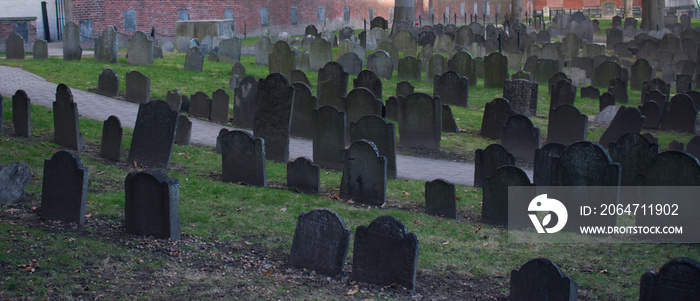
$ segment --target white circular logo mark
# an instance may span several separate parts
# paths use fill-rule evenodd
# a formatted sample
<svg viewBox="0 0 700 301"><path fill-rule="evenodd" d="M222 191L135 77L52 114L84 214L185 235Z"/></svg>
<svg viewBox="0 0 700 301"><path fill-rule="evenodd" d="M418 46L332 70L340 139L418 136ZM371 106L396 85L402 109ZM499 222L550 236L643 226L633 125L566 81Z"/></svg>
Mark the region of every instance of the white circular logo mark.
<svg viewBox="0 0 700 301"><path fill-rule="evenodd" d="M551 213L546 215L541 222L539 220L536 214L529 214L529 216L538 233L556 233L563 229L568 219L568 213L566 208L559 200L547 198L547 194L543 194L534 198L530 203L528 207L528 211L548 212L552 212L557 216L558 220L557 224L553 227L543 228L551 222L552 218Z"/></svg>

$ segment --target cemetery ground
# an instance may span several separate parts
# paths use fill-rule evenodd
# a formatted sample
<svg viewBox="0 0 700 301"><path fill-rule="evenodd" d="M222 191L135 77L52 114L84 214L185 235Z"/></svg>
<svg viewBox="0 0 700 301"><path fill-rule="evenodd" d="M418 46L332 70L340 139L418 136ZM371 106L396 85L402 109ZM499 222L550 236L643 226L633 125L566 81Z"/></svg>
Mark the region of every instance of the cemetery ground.
<svg viewBox="0 0 700 301"><path fill-rule="evenodd" d="M285 188L286 176L284 164L267 161L268 189L221 182L221 158L210 145L175 146L167 175L180 179L179 213L183 236L181 241L160 240L127 234L124 225L124 179L128 173L143 167L108 161L98 156L103 121L80 118L80 127L86 146L80 157L90 171L86 224L82 227L39 219L43 160L60 149L53 141L53 122L50 108L32 106L32 139L13 136L10 95L3 95L5 99L0 164L21 160L30 166L33 173L26 197L17 205L6 206L0 213L0 299L110 299L143 297L151 299L201 299L224 298L261 299L404 299L486 300L507 298L510 272L534 257L549 258L579 284L579 299L628 300L638 298L639 279L644 272L657 269L669 259L681 256L697 258L698 246L691 244L509 244L506 229L480 223L481 189L457 186L458 219L452 220L424 214L424 182L399 179L388 181L386 207L370 208L339 199L340 172L322 171L322 193L317 195L301 194ZM382 215L391 215L402 221L420 242L417 289L412 293L396 286L379 287L351 281L352 241L343 275L333 279L285 266L299 212L325 207L337 213L353 231ZM100 64L87 57L79 62L67 62L57 57L42 61L25 60L19 61L0 60L0 64L20 67L56 83L65 83L72 89L90 90L96 87L98 74L105 68L113 68L123 79L126 72L137 70L151 77L152 99L164 99L167 90L178 88L186 96L201 91L208 93L228 85L231 64L205 61L202 73L183 70L184 54L168 54L152 66L129 66L120 52L119 64ZM480 80L478 86L470 89L469 108L451 107L461 133L443 133L440 152L413 154L472 162L475 149L497 142L478 136L484 104L503 94L500 89L484 89ZM537 116L531 119L546 138L546 116L550 106L547 85L540 85ZM659 138L659 144L664 150L671 140L689 142L691 135L668 132L643 130ZM598 112L598 100L579 98L575 106L585 114L593 116ZM253 57L242 57L248 74L263 78L268 72L267 66L255 66ZM397 78L383 81L384 98L394 94ZM126 157L133 132L125 128L121 157ZM432 93L432 82L412 82L418 92ZM598 141L605 128L590 127L587 140ZM316 90L317 72L306 71L313 90ZM640 91L630 91L631 102L640 99ZM405 155L415 151L402 150ZM122 79L120 91L125 91Z"/></svg>

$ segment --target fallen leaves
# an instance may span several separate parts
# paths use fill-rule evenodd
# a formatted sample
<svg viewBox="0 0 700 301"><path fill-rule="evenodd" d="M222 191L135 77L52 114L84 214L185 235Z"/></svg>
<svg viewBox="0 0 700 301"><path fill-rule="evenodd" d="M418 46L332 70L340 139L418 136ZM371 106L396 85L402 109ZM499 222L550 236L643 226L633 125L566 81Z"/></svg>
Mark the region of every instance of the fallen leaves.
<svg viewBox="0 0 700 301"><path fill-rule="evenodd" d="M352 296L359 292L359 287L358 285L354 285L350 290L347 291L345 295L348 296Z"/></svg>
<svg viewBox="0 0 700 301"><path fill-rule="evenodd" d="M23 269L31 274L35 272L38 267L38 262L35 260L37 259L33 259L31 263L27 264L25 264L17 265L18 268Z"/></svg>

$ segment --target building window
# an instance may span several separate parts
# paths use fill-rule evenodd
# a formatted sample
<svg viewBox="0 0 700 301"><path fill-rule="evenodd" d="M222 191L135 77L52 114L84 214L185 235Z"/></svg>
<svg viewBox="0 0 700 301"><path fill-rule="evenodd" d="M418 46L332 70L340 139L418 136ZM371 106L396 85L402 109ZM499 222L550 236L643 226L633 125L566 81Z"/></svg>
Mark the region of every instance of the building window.
<svg viewBox="0 0 700 301"><path fill-rule="evenodd" d="M126 10L124 13L124 25L125 31L135 31L137 30L137 26L136 11L134 10Z"/></svg>
<svg viewBox="0 0 700 301"><path fill-rule="evenodd" d="M318 23L325 23L325 7L320 6L319 8L318 6Z"/></svg>
<svg viewBox="0 0 700 301"><path fill-rule="evenodd" d="M291 25L298 25L298 16L297 7L291 7L290 10L290 15Z"/></svg>
<svg viewBox="0 0 700 301"><path fill-rule="evenodd" d="M178 11L179 19L180 20L189 20L189 10L187 9L182 9Z"/></svg>
<svg viewBox="0 0 700 301"><path fill-rule="evenodd" d="M233 9L225 9L224 14L224 19L231 20L235 19L234 18Z"/></svg>
<svg viewBox="0 0 700 301"><path fill-rule="evenodd" d="M345 22L351 21L350 20L350 7L346 6L344 7L344 11L343 18Z"/></svg>
<svg viewBox="0 0 700 301"><path fill-rule="evenodd" d="M268 26L269 24L269 20L268 9L266 8L261 8L260 10L261 22L261 26Z"/></svg>

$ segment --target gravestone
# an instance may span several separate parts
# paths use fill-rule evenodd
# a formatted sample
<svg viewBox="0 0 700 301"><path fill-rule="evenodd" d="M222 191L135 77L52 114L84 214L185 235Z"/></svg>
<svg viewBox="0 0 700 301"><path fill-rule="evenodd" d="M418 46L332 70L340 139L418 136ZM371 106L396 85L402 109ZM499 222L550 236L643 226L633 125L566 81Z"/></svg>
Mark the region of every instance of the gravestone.
<svg viewBox="0 0 700 301"><path fill-rule="evenodd" d="M386 162L387 177L396 179L397 175L396 152L396 134L394 124L386 121L378 115L367 115L354 122L350 122L349 128L350 138L351 142L362 140L372 141L377 148L379 155L386 158Z"/></svg>
<svg viewBox="0 0 700 301"><path fill-rule="evenodd" d="M237 183L242 182L250 185L263 187L267 187L267 179L265 157L264 140L260 138L243 131L237 130L233 130L222 135L220 139L222 151L222 181L225 182Z"/></svg>
<svg viewBox="0 0 700 301"><path fill-rule="evenodd" d="M651 129L658 129L660 125L662 118L662 114L658 104L653 101L649 101L638 107L642 115L646 117L645 121L642 128Z"/></svg>
<svg viewBox="0 0 700 301"><path fill-rule="evenodd" d="M342 170L343 166L343 157L342 153L345 147L346 137L346 116L344 112L333 106L321 106L314 110L314 125L313 148L313 158L315 163L322 167L337 170Z"/></svg>
<svg viewBox="0 0 700 301"><path fill-rule="evenodd" d="M562 72L572 81L572 82L574 86L579 87L583 87L587 85L586 71L582 69L574 67L571 67L567 69Z"/></svg>
<svg viewBox="0 0 700 301"><path fill-rule="evenodd" d="M508 217L509 199L508 187L513 186L528 186L532 185L528 176L523 170L518 167L510 165L498 167L489 177L485 178L483 184L483 195L481 216L481 221L485 223L497 225L509 225ZM513 205L515 200L511 200Z"/></svg>
<svg viewBox="0 0 700 301"><path fill-rule="evenodd" d="M434 150L439 150L441 137L442 115L441 117L442 107L441 102L439 97L432 97L423 93L414 93L404 97L399 97L397 103L397 117L399 125L399 134L401 138L400 142L402 147L409 148L416 148Z"/></svg>
<svg viewBox="0 0 700 301"><path fill-rule="evenodd" d="M641 58L636 60L634 64L631 67L631 73L630 88L633 90L642 90L644 82L653 78L655 72L651 65L646 59Z"/></svg>
<svg viewBox="0 0 700 301"><path fill-rule="evenodd" d="M125 216L126 232L138 235L149 236L159 239L172 239L179 240L181 236L179 217L178 212L179 182L178 178L170 178L163 172L159 170L132 171L125 179Z"/></svg>
<svg viewBox="0 0 700 301"><path fill-rule="evenodd" d="M186 55L184 69L189 71L193 71L200 72L203 70L204 59L204 55L198 46L196 46L189 49Z"/></svg>
<svg viewBox="0 0 700 301"><path fill-rule="evenodd" d="M453 71L457 73L462 76L466 77L469 81L469 86L476 86L477 82L476 71L475 64L471 54L465 51L461 51L456 53L448 60L447 65L447 71Z"/></svg>
<svg viewBox="0 0 700 301"><path fill-rule="evenodd" d="M232 67L232 74L228 87L231 90L235 90L238 86L240 82L246 75L246 69L244 65L237 61L236 61Z"/></svg>
<svg viewBox="0 0 700 301"><path fill-rule="evenodd" d="M683 257L676 257L663 265L658 272L654 271L645 272L641 277L639 299L641 301L664 300L697 300L700 292L696 284L700 281L700 263L691 258Z"/></svg>
<svg viewBox="0 0 700 301"><path fill-rule="evenodd" d="M398 103L397 96L390 96L386 101L385 110L386 114L384 118L389 119L396 121L398 118L398 107L397 103Z"/></svg>
<svg viewBox="0 0 700 301"><path fill-rule="evenodd" d="M548 143L541 148L536 150L535 153L533 168L533 181L536 186L549 186L551 182L550 173L551 175L552 158L561 156L566 146L559 143Z"/></svg>
<svg viewBox="0 0 700 301"><path fill-rule="evenodd" d="M654 90L658 90L665 97L665 101L669 101L671 88L671 85L659 78L654 78L644 82L642 88L642 99L641 103L643 104L647 102L649 93Z"/></svg>
<svg viewBox="0 0 700 301"><path fill-rule="evenodd" d="M103 30L101 36L96 40L95 45L95 51L94 53L95 61L99 63L117 63L118 45L118 36L116 31L113 26L109 26Z"/></svg>
<svg viewBox="0 0 700 301"><path fill-rule="evenodd" d="M522 79L530 81L531 79L531 75L523 71L519 71L514 73L513 73L510 78L511 80Z"/></svg>
<svg viewBox="0 0 700 301"><path fill-rule="evenodd" d="M410 31L406 30L398 30L394 35L393 31L390 36L391 41L398 50L399 52L403 52L404 56L415 56L416 54L417 42L415 36Z"/></svg>
<svg viewBox="0 0 700 301"><path fill-rule="evenodd" d="M126 100L133 103L144 104L150 101L150 78L143 74L138 71L134 70L126 73Z"/></svg>
<svg viewBox="0 0 700 301"><path fill-rule="evenodd" d="M485 104L485 107L481 127L481 136L488 139L499 140L502 134L502 130L508 119L516 113L506 98L496 98L495 99Z"/></svg>
<svg viewBox="0 0 700 301"><path fill-rule="evenodd" d="M259 83L257 79L253 76L246 76L239 84L239 85L234 91L234 96L233 125L238 127L252 129L253 127L255 113L257 106L256 99Z"/></svg>
<svg viewBox="0 0 700 301"><path fill-rule="evenodd" d="M217 54L217 60L221 62L232 63L240 62L241 58L241 54L242 42L239 38L235 37L229 39L225 39L220 42Z"/></svg>
<svg viewBox="0 0 700 301"><path fill-rule="evenodd" d="M351 231L346 226L342 219L333 211L326 209L315 209L307 213L303 211L299 214L289 257L288 264L295 267L307 269L315 271L320 274L332 277L339 275L343 269L349 245Z"/></svg>
<svg viewBox="0 0 700 301"><path fill-rule="evenodd" d="M562 272L556 264L545 258L537 258L527 262L519 269L511 271L510 286L510 298L515 301L534 300L564 300L573 301L577 300L578 284Z"/></svg>
<svg viewBox="0 0 700 301"><path fill-rule="evenodd" d="M272 51L273 46L268 36L261 36L256 44L255 49L255 64L269 66L269 56Z"/></svg>
<svg viewBox="0 0 700 301"><path fill-rule="evenodd" d="M24 49L25 44L23 39L20 35L15 32L11 32L5 41L6 59L14 59L25 60L25 47Z"/></svg>
<svg viewBox="0 0 700 301"><path fill-rule="evenodd" d="M171 108L168 104L160 100L154 100L144 104L140 104L134 129L127 162L141 164L151 168L156 168L167 169L169 165L178 122L178 117L179 113Z"/></svg>
<svg viewBox="0 0 700 301"><path fill-rule="evenodd" d="M599 89L592 86L586 86L581 89L580 93L581 98L586 98L599 99L600 97L600 93Z"/></svg>
<svg viewBox="0 0 700 301"><path fill-rule="evenodd" d="M527 116L535 116L536 114L537 105L538 83L531 81L523 80L517 79L519 80L507 81L506 80L503 88L503 98L508 100L517 114L521 114Z"/></svg>
<svg viewBox="0 0 700 301"><path fill-rule="evenodd" d="M369 283L383 286L395 283L413 291L416 283L416 270L418 262L418 240L415 234L409 233L404 225L394 217L385 215L379 217L372 221L368 227L361 225L356 228L353 256L352 278L356 281Z"/></svg>
<svg viewBox="0 0 700 301"><path fill-rule="evenodd" d="M11 162L3 166L0 164L0 187L4 187L0 191L0 205L13 204L18 202L21 200L25 193L24 189L29 183L31 176L30 168L25 162Z"/></svg>
<svg viewBox="0 0 700 301"><path fill-rule="evenodd" d="M483 186L484 180L492 174L499 167L507 165L515 165L515 158L506 148L499 144L491 144L485 149L478 149L475 151L474 176L474 187L479 188Z"/></svg>
<svg viewBox="0 0 700 301"><path fill-rule="evenodd" d="M182 105L183 99L183 95L181 95L179 89L173 89L175 90L171 90L167 91L166 98L165 102L166 101L173 110L180 112Z"/></svg>
<svg viewBox="0 0 700 301"><path fill-rule="evenodd" d="M356 79L353 80L353 88L357 88L362 87L369 89L373 93L375 97L381 100L383 99L382 90L382 83L380 79L370 70L364 70L359 73Z"/></svg>
<svg viewBox="0 0 700 301"><path fill-rule="evenodd" d="M613 93L614 92L606 92L602 94L601 94L599 98L599 112L603 112L607 106L615 106L615 97Z"/></svg>
<svg viewBox="0 0 700 301"><path fill-rule="evenodd" d="M574 68L578 68L585 71L585 74L586 78L590 78L593 72L594 66L593 59L590 57L574 57L571 61L570 67Z"/></svg>
<svg viewBox="0 0 700 301"><path fill-rule="evenodd" d="M671 130L694 134L696 133L696 124L698 111L691 97L685 94L678 94L673 97L666 107L662 115L663 115L659 129L664 130Z"/></svg>
<svg viewBox="0 0 700 301"><path fill-rule="evenodd" d="M606 49L610 50L614 49L614 46L619 43L622 43L624 38L623 32L621 29L615 28L608 28L610 29L606 29Z"/></svg>
<svg viewBox="0 0 700 301"><path fill-rule="evenodd" d="M119 77L117 73L111 68L105 68L99 75L98 81L98 85L96 93L105 96L110 97L114 97L118 96L119 92Z"/></svg>
<svg viewBox="0 0 700 301"><path fill-rule="evenodd" d="M540 148L540 130L534 126L528 117L519 114L515 114L509 118L503 128L503 132L501 138L501 145L507 149L513 156L519 160L523 160L529 163L533 163L535 150Z"/></svg>
<svg viewBox="0 0 700 301"><path fill-rule="evenodd" d="M572 81L568 79L564 79L559 81L551 87L550 110L555 109L560 106L565 105L569 105L573 106L576 98L577 90L575 85L573 85Z"/></svg>
<svg viewBox="0 0 700 301"><path fill-rule="evenodd" d="M49 55L48 54L48 46L46 41L44 40L39 39L34 43L33 48L33 59L36 60L48 60Z"/></svg>
<svg viewBox="0 0 700 301"><path fill-rule="evenodd" d="M64 147L79 151L83 149L82 135L79 129L79 124L77 104L73 101L73 97L69 88L63 84L59 84L57 87L55 96L56 100L53 104L54 134L55 143Z"/></svg>
<svg viewBox="0 0 700 301"><path fill-rule="evenodd" d="M349 124L357 121L361 118L368 115L374 115L383 116L383 105L381 100L377 99L369 89L360 87L350 91L347 96L342 98L343 107L347 117L346 122L347 122L346 127L349 131Z"/></svg>
<svg viewBox="0 0 700 301"><path fill-rule="evenodd" d="M499 53L493 52L488 55L484 60L484 88L504 88L504 82L508 80L508 61L507 57Z"/></svg>
<svg viewBox="0 0 700 301"><path fill-rule="evenodd" d="M668 150L671 151L676 151L683 152L684 150L684 143L681 142L676 140L672 140L669 144Z"/></svg>
<svg viewBox="0 0 700 301"><path fill-rule="evenodd" d="M557 72L552 75L552 76L548 78L547 83L548 81L548 93L552 95L552 90L556 83L557 83L562 80L570 80L567 75L563 72Z"/></svg>
<svg viewBox="0 0 700 301"><path fill-rule="evenodd" d="M180 114L178 118L178 125L176 131L174 143L182 146L190 144L191 138L192 122L184 115Z"/></svg>
<svg viewBox="0 0 700 301"><path fill-rule="evenodd" d="M399 59L398 66L397 76L399 79L415 81L421 81L421 61L415 57L408 56Z"/></svg>
<svg viewBox="0 0 700 301"><path fill-rule="evenodd" d="M206 35L201 41L199 45L200 49L200 50L204 56L208 56L212 51L212 42L213 44L212 38L210 35ZM217 57L215 53L213 57Z"/></svg>
<svg viewBox="0 0 700 301"><path fill-rule="evenodd" d="M44 161L41 202L41 216L43 219L63 221L83 225L85 220L87 192L88 188L89 171L89 167L83 167L82 163L78 155L69 151L62 150L55 153L51 158Z"/></svg>
<svg viewBox="0 0 700 301"><path fill-rule="evenodd" d="M413 93L415 89L411 83L407 81L401 81L403 82L398 82L396 85L396 96L406 96Z"/></svg>
<svg viewBox="0 0 700 301"><path fill-rule="evenodd" d="M547 81L557 73L561 71L561 66L559 61L551 59L546 59L538 58L535 62L533 73L536 82L541 83L549 82Z"/></svg>
<svg viewBox="0 0 700 301"><path fill-rule="evenodd" d="M320 166L316 165L308 157L299 157L287 164L287 186L295 190L305 193L320 193Z"/></svg>
<svg viewBox="0 0 700 301"><path fill-rule="evenodd" d="M465 77L461 76L457 73L453 71L449 71L442 74L443 75L438 74L434 76L433 97L439 97L444 105L452 105L464 107L468 107L469 93L469 80Z"/></svg>
<svg viewBox="0 0 700 301"><path fill-rule="evenodd" d="M393 60L394 64L394 69L398 69L399 53L399 49L392 43L388 41L384 41L379 43L377 48L375 49L377 50L381 50L386 51ZM416 58L416 54L410 55L408 55L404 53L404 57L412 56ZM364 58L360 57L362 58L364 62Z"/></svg>
<svg viewBox="0 0 700 301"><path fill-rule="evenodd" d="M695 107L700 109L700 91L693 90L689 90L684 93L692 98L695 105Z"/></svg>
<svg viewBox="0 0 700 301"><path fill-rule="evenodd" d="M292 84L297 82L301 82L306 84L310 86L310 83L306 75L303 71L299 70L292 70L291 74L290 81Z"/></svg>
<svg viewBox="0 0 700 301"><path fill-rule="evenodd" d="M623 135L629 133L640 133L646 117L642 115L638 108L634 107L620 107L611 123L599 140L600 146L609 147L610 143L618 140Z"/></svg>
<svg viewBox="0 0 700 301"><path fill-rule="evenodd" d="M612 61L606 61L594 68L592 78L591 76L592 81L591 85L595 87L601 88L605 88L609 87L611 81L616 78L622 78L622 70L621 66L617 63Z"/></svg>
<svg viewBox="0 0 700 301"><path fill-rule="evenodd" d="M610 86L608 88L608 92L611 92L613 95L616 103L627 103L628 101L627 86L627 82L622 80L619 78L615 78L610 82Z"/></svg>
<svg viewBox="0 0 700 301"><path fill-rule="evenodd" d="M343 66L336 62L328 62L323 68L319 69L318 75L317 92L317 97L320 105L330 105L339 108L344 108L341 99L346 95L348 83L349 74L343 70Z"/></svg>
<svg viewBox="0 0 700 301"><path fill-rule="evenodd" d="M635 186L637 175L642 174L651 161L659 152L659 148L658 144L652 143L638 133L629 133L621 136L616 142L611 142L609 146L610 151L610 155L613 161L621 164L621 185L626 186Z"/></svg>
<svg viewBox="0 0 700 301"><path fill-rule="evenodd" d="M435 179L434 181L425 181L425 201L426 213L434 215L443 216L447 218L456 218L457 214L456 195L455 185L444 179Z"/></svg>
<svg viewBox="0 0 700 301"><path fill-rule="evenodd" d="M440 54L433 54L427 62L426 75L425 82L429 82L433 81L434 83L435 76L443 74L447 68L447 62L444 56Z"/></svg>
<svg viewBox="0 0 700 301"><path fill-rule="evenodd" d="M289 158L289 139L295 90L290 84L286 77L279 73L272 73L265 78L259 81L258 90L255 101L257 105L255 112L253 131L255 136L264 139L265 143L265 153L268 159L281 162L287 162Z"/></svg>
<svg viewBox="0 0 700 301"><path fill-rule="evenodd" d="M338 58L338 62L348 74L353 75L358 75L362 70L362 62L355 52L349 52L342 55Z"/></svg>
<svg viewBox="0 0 700 301"><path fill-rule="evenodd" d="M332 61L331 45L330 42L322 38L317 38L312 41L309 47L309 61L311 70L317 70L324 67L326 63Z"/></svg>
<svg viewBox="0 0 700 301"><path fill-rule="evenodd" d="M661 153L654 157L646 167L644 174L639 176L637 185L648 186L695 186L700 185L700 165L698 159L687 153L678 151L667 151Z"/></svg>
<svg viewBox="0 0 700 301"><path fill-rule="evenodd" d="M228 123L228 113L230 98L228 94L223 89L219 89L212 93L211 106L211 113L209 118L213 122L224 123Z"/></svg>
<svg viewBox="0 0 700 301"><path fill-rule="evenodd" d="M24 90L17 90L12 99L12 111L13 125L15 129L15 135L22 137L31 138L31 101L27 95Z"/></svg>
<svg viewBox="0 0 700 301"><path fill-rule="evenodd" d="M353 200L356 202L371 205L381 206L385 204L386 198L387 172L386 157L380 156L376 146L373 142L366 140L359 140L352 143L349 148L344 151L343 172L340 187L340 198L346 200Z"/></svg>
<svg viewBox="0 0 700 301"><path fill-rule="evenodd" d="M567 104L556 107L550 110L547 134L547 143L559 143L565 145L569 145L578 141L586 140L588 121L588 116L582 113L575 107L572 105Z"/></svg>
<svg viewBox="0 0 700 301"><path fill-rule="evenodd" d="M278 41L272 46L272 51L269 55L269 73L280 73L289 78L291 71L296 69L295 53L289 46L286 42L282 41Z"/></svg>
<svg viewBox="0 0 700 301"><path fill-rule="evenodd" d="M318 35L318 31L316 27L312 24L311 25L307 25L305 29L305 34L303 35L307 36L311 35L312 36L316 36Z"/></svg>
<svg viewBox="0 0 700 301"><path fill-rule="evenodd" d="M676 92L677 94L684 93L688 91L692 90L692 77L691 75L683 74L676 74Z"/></svg>
<svg viewBox="0 0 700 301"><path fill-rule="evenodd" d="M449 132L458 133L459 131L451 109L450 106L442 104L442 132Z"/></svg>
<svg viewBox="0 0 700 301"><path fill-rule="evenodd" d="M140 31L136 31L130 39L128 48L127 57L127 63L130 65L153 65L154 51L154 42L150 40L148 36L144 32Z"/></svg>
<svg viewBox="0 0 700 301"><path fill-rule="evenodd" d="M381 50L377 50L377 51L369 55L367 61L367 69L373 72L378 76L386 79L390 79L393 75L394 63L394 59L385 51Z"/></svg>
<svg viewBox="0 0 700 301"><path fill-rule="evenodd" d="M208 119L210 119L211 115L212 107L212 101L206 93L201 92L197 92L190 97L190 106L189 113L194 117L198 117Z"/></svg>
<svg viewBox="0 0 700 301"><path fill-rule="evenodd" d="M67 21L63 28L63 59L67 61L80 60L82 53L82 49L80 45L80 27L72 21Z"/></svg>
<svg viewBox="0 0 700 301"><path fill-rule="evenodd" d="M318 101L308 84L301 82L295 82L293 86L295 90L292 113L292 119L290 131L290 135L308 139L312 139L314 130L313 123L313 112L318 106Z"/></svg>

